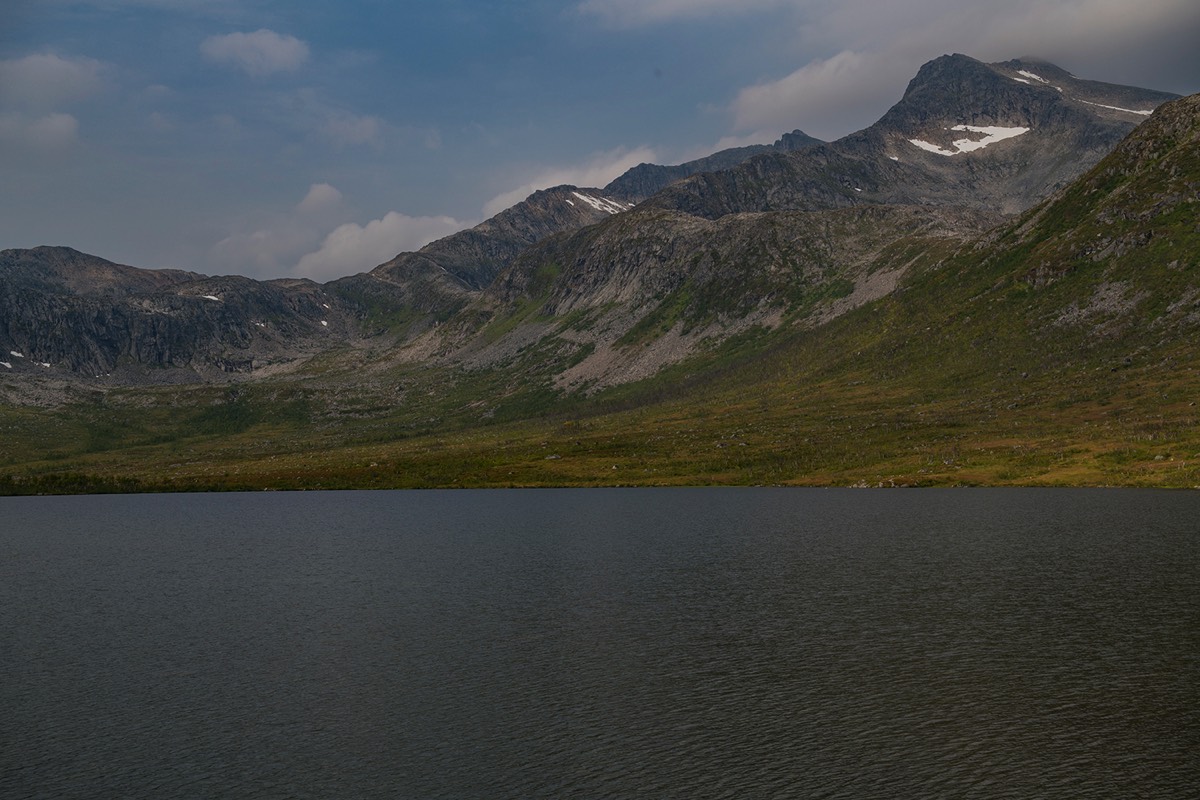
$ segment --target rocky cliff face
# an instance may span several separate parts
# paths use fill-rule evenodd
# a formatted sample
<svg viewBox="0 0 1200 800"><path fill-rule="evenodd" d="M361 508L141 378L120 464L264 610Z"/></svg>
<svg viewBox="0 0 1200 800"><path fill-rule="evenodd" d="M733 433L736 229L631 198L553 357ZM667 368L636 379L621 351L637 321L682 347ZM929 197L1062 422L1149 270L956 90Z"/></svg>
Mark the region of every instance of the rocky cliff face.
<svg viewBox="0 0 1200 800"><path fill-rule="evenodd" d="M344 329L327 293L312 281L257 282L244 277L213 277L173 270L143 270L113 263L66 248L42 248L0 251L0 344L4 374L49 370L135 382L163 380L192 381L226 373L245 373L319 349Z"/></svg>

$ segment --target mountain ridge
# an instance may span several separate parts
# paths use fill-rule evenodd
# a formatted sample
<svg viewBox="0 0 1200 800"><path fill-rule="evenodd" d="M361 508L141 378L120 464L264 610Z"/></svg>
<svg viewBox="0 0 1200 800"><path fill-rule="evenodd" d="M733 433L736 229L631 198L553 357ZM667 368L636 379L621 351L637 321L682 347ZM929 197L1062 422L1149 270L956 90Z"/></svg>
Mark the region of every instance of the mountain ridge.
<svg viewBox="0 0 1200 800"><path fill-rule="evenodd" d="M743 212L707 219L644 205L591 226L549 235L517 258L452 319L417 338L448 345L419 362L390 360L398 351L334 349L291 374L240 383L90 390L63 402L0 403L0 492L462 486L753 484L826 485L1085 485L1200 486L1200 421L1194 408L1200 384L1200 135L1200 94L1167 103L1076 179L1025 211L973 235L972 210L875 203L815 211ZM52 369L0 365L0 390L12 398ZM739 303L791 290L772 325ZM623 379L603 386L588 359L627 358ZM216 288L173 274L141 277L197 291ZM654 360L654 354L689 338L694 346L679 358ZM605 331L601 320L624 309L627 327ZM722 315L753 322L718 336ZM186 307L217 309L215 301L192 297ZM68 267L78 253L45 252ZM0 267L21 259L21 251L4 251ZM848 302L875 282L879 292ZM683 264L666 247L690 251Z"/></svg>
<svg viewBox="0 0 1200 800"><path fill-rule="evenodd" d="M741 164L758 154L770 152L791 152L816 144L822 144L820 140L797 129L782 136L770 145L754 145L725 149L704 157L672 166L643 163L631 168L604 187L605 192L634 203L647 199L670 184L699 173L718 172Z"/></svg>
<svg viewBox="0 0 1200 800"><path fill-rule="evenodd" d="M715 172L701 171L717 162L703 159L680 166L695 171L638 204L602 190L563 186L541 191L481 224L396 257L370 271L321 286L304 282L263 282L158 271L104 309L94 292L50 292L53 308L36 307L9 292L4 311L10 345L85 377L123 375L135 383L151 379L145 370L176 370L174 380L240 380L302 369L331 350L373 354L379 365L422 362L470 368L502 364L533 343L587 361L590 347L609 359L610 371L593 375L600 385L641 375L634 363L666 367L700 348L760 325L812 324L875 298L904 272L891 250L916 252L921 247L948 247L1001 221L994 211L1019 212L1098 159L1144 116L1117 104L1157 103L1166 93L1082 81L1049 64L1020 59L991 65L953 54L924 64L899 101L869 128L827 144L795 131L745 160L745 151L722 151L709 159L738 162ZM949 156L913 144L913 138L945 152L958 140L978 143L983 134L946 131L950 124L1029 126L1029 133ZM867 206L885 208L865 226L884 226L892 241L863 250L843 223ZM78 342L46 330L46 323L75 331ZM802 284L822 296L809 296L788 282L805 274Z"/></svg>
<svg viewBox="0 0 1200 800"><path fill-rule="evenodd" d="M864 202L962 204L1017 213L1068 182L1114 147L1143 117L1073 100L1049 84L1022 83L1012 78L1019 61L990 65L959 54L939 57L923 65L898 101L873 125L829 143L815 145L794 154L759 154L740 166L718 173L695 175L664 189L648 202L710 218L743 211L802 210L849 206ZM965 175L951 157L935 156L911 143L918 135L946 145L964 134L948 130L955 125L1000 125L1030 128L1027 134L968 155L980 165ZM1107 95L1100 91L1109 85L1086 81L1089 98L1158 104L1176 95L1131 87L1113 87ZM1000 150L1010 155L1009 163L994 163Z"/></svg>

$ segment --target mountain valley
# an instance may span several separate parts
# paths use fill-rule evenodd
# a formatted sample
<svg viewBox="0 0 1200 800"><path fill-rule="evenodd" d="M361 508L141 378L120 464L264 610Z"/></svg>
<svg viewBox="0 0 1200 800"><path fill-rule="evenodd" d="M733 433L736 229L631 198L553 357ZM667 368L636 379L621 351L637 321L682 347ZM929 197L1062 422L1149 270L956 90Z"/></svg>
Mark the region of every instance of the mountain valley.
<svg viewBox="0 0 1200 800"><path fill-rule="evenodd" d="M831 143L795 132L768 146L728 151L677 167L638 166L602 189L560 187L544 190L487 221L362 273L322 285L299 279L265 281L126 267L60 247L0 252L0 427L0 491L738 483L841 485L1053 484L1200 485L1200 439L1195 416L1200 318L1200 101L1078 79L1052 65L1027 59L990 64L954 54L928 63L878 123Z"/></svg>

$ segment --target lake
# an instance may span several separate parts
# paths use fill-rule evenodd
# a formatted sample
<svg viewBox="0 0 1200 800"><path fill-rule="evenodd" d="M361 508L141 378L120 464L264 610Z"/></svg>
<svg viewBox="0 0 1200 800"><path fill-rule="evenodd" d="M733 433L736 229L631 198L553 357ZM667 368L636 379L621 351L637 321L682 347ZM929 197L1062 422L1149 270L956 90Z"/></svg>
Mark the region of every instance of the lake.
<svg viewBox="0 0 1200 800"><path fill-rule="evenodd" d="M1194 797L1200 782L1200 493L1115 490L979 490L593 489L111 496L0 499L0 796L7 798L562 798Z"/></svg>

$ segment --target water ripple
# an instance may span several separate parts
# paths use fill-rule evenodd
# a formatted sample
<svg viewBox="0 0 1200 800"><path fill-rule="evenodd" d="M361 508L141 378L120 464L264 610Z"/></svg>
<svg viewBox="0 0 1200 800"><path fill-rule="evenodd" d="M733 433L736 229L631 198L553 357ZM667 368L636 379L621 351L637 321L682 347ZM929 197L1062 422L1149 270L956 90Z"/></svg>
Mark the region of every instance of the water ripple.
<svg viewBox="0 0 1200 800"><path fill-rule="evenodd" d="M684 490L666 491L336 493L316 495L5 499L0 547L0 797L9 798L153 797L672 798L1139 798L1190 798L1200 781L1200 553L1195 528L1200 496L1149 492L812 492Z"/></svg>

